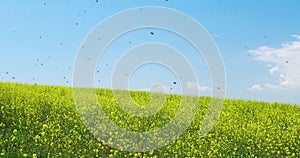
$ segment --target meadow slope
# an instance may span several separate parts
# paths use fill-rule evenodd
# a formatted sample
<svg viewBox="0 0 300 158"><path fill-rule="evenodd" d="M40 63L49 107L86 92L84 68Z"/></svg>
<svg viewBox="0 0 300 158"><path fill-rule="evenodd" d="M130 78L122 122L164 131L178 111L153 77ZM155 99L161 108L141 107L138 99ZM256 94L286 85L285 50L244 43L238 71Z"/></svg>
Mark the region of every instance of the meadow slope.
<svg viewBox="0 0 300 158"><path fill-rule="evenodd" d="M210 101L211 97L199 97L198 110L194 119L189 127L183 134L166 146L158 149L145 152L128 152L115 149L107 145L105 141L95 137L84 125L77 111L72 88L63 87L17 84L15 83L0 83L0 157L218 157L222 156L231 157L279 157L283 156L296 157L300 157L300 107L296 105L251 101L235 100L226 100L221 114L213 129L202 138L199 134L202 120ZM142 118L127 114L119 108L113 96L112 90L108 89L97 89L97 98L106 114L119 126L125 129L139 132L148 131L162 127L173 118L178 108L181 97L177 95L166 95L166 99L161 110L152 116L146 118ZM146 105L150 100L150 94L146 92L135 92L131 92L132 99L141 106ZM89 114L92 116L96 114Z"/></svg>

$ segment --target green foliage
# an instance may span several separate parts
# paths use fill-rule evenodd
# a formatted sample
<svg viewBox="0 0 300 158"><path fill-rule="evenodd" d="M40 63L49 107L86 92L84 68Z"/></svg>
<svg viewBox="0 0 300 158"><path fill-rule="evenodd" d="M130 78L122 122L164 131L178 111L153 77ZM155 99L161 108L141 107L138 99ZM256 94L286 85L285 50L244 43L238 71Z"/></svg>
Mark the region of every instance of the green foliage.
<svg viewBox="0 0 300 158"><path fill-rule="evenodd" d="M177 139L162 148L146 152L137 152L139 153L121 151L106 145L104 141L94 137L84 125L76 109L72 88L47 86L27 85L8 83L0 83L0 157L119 157L219 157L223 156L228 157L280 157L284 156L293 157L300 157L300 107L295 105L236 100L226 100L224 107L219 119L213 129L202 138L199 133L202 121L210 102L211 98L207 97L200 97L196 116L187 130ZM166 100L160 110L152 116L146 117L138 117L123 111L118 105L114 97L112 90L106 89L97 89L96 91L98 100L106 114L119 126L125 129L135 131L149 131L162 127L174 117L177 111L182 98L177 95L166 95ZM131 91L130 95L136 103L142 106L146 106L151 100L151 93ZM156 94L159 99L163 94Z"/></svg>

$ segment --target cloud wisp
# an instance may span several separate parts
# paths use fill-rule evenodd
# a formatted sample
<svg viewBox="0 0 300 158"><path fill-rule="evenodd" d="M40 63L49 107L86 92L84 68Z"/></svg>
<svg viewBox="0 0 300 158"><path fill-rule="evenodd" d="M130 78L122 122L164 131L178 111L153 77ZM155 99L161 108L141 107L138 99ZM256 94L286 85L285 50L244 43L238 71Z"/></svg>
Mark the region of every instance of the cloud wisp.
<svg viewBox="0 0 300 158"><path fill-rule="evenodd" d="M253 85L249 88L247 89L250 91L260 91L264 89L260 86L262 85L256 84L254 85Z"/></svg>
<svg viewBox="0 0 300 158"><path fill-rule="evenodd" d="M281 46L281 48L273 48L266 46L262 46L254 50L250 50L249 53L253 54L255 56L254 59L259 61L268 62L269 72L270 74L275 76L276 80L273 82L269 83L265 83L265 85L263 86L273 89L284 89L299 88L300 86L300 36L298 35L292 35L296 40L292 42L284 43ZM254 86L250 87L256 89L259 87L254 85Z"/></svg>
<svg viewBox="0 0 300 158"><path fill-rule="evenodd" d="M202 86L200 85L196 82L190 82L190 81L186 83L186 88L189 89L193 89L197 90L201 92L209 91L209 87L206 86Z"/></svg>

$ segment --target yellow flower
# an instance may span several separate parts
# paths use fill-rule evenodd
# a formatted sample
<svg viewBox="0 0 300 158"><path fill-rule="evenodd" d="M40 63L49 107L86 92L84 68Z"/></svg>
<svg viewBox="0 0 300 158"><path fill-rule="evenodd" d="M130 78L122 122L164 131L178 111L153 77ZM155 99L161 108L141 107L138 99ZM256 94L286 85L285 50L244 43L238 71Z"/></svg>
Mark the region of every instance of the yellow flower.
<svg viewBox="0 0 300 158"><path fill-rule="evenodd" d="M12 143L16 138L14 135L11 139Z"/></svg>
<svg viewBox="0 0 300 158"><path fill-rule="evenodd" d="M49 128L47 127L49 126L45 124L44 123L42 128L45 129Z"/></svg>
<svg viewBox="0 0 300 158"><path fill-rule="evenodd" d="M23 157L28 157L28 154L23 154Z"/></svg>
<svg viewBox="0 0 300 158"><path fill-rule="evenodd" d="M15 128L13 131L14 134L18 132L17 131Z"/></svg>
<svg viewBox="0 0 300 158"><path fill-rule="evenodd" d="M34 139L35 139L36 142L39 138L40 140L40 136L38 135L36 135Z"/></svg>
<svg viewBox="0 0 300 158"><path fill-rule="evenodd" d="M94 149L94 152L97 153L100 151L98 149Z"/></svg>
<svg viewBox="0 0 300 158"><path fill-rule="evenodd" d="M45 134L45 132L41 132L41 136L44 136Z"/></svg>
<svg viewBox="0 0 300 158"><path fill-rule="evenodd" d="M38 155L34 154L33 153L32 158L37 158L37 156Z"/></svg>

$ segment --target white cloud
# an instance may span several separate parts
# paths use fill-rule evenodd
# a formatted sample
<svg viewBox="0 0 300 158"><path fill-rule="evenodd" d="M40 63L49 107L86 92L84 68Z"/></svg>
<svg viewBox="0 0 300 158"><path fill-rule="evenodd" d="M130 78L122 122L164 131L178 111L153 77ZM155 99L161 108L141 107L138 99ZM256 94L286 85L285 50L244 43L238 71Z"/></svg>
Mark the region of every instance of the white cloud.
<svg viewBox="0 0 300 158"><path fill-rule="evenodd" d="M150 92L150 89L148 88L144 88L142 89L136 89L134 90L141 91Z"/></svg>
<svg viewBox="0 0 300 158"><path fill-rule="evenodd" d="M161 84L157 83L155 84L153 84L150 88L146 88L136 89L134 90L141 91L150 92L163 93L167 93L168 88L165 86Z"/></svg>
<svg viewBox="0 0 300 158"><path fill-rule="evenodd" d="M159 84L156 84L152 85L152 87L150 89L151 92L164 93L168 92L167 91L167 87L163 85Z"/></svg>
<svg viewBox="0 0 300 158"><path fill-rule="evenodd" d="M221 36L218 34L213 34L213 37L217 38Z"/></svg>
<svg viewBox="0 0 300 158"><path fill-rule="evenodd" d="M261 91L263 88L258 84L256 84L254 85L249 88L248 89L248 90L253 91Z"/></svg>
<svg viewBox="0 0 300 158"><path fill-rule="evenodd" d="M249 53L251 53L255 55L255 60L264 61L270 63L274 63L275 65L276 66L272 66L268 65L270 74L276 76L277 80L273 83L269 83L265 84L265 86L273 89L294 88L299 88L300 86L300 36L298 35L291 35L297 39L297 40L294 41L289 43L283 43L280 48L271 48L267 46L263 46L258 48L254 50L250 50Z"/></svg>
<svg viewBox="0 0 300 158"><path fill-rule="evenodd" d="M209 87L205 86L201 86L196 82L187 82L186 84L186 88L189 90L199 90L201 92L208 91L209 89Z"/></svg>
<svg viewBox="0 0 300 158"><path fill-rule="evenodd" d="M300 35L293 35L291 36L299 39L300 39Z"/></svg>
<svg viewBox="0 0 300 158"><path fill-rule="evenodd" d="M269 70L270 74L273 74L279 70L279 65L277 65L275 66L270 68Z"/></svg>
<svg viewBox="0 0 300 158"><path fill-rule="evenodd" d="M281 86L268 83L264 85L267 87L275 90L279 90L283 88Z"/></svg>

